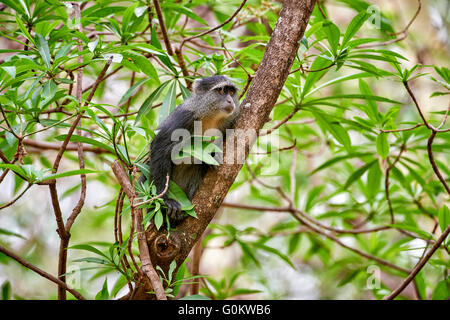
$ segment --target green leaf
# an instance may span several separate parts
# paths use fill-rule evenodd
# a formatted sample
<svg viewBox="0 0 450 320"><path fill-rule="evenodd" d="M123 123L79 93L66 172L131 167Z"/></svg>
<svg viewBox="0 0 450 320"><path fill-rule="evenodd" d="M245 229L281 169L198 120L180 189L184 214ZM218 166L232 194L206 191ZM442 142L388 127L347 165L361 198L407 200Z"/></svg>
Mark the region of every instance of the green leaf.
<svg viewBox="0 0 450 320"><path fill-rule="evenodd" d="M0 235L14 236L17 237L21 238L26 240L27 239L23 236L17 233L1 228L0 229Z"/></svg>
<svg viewBox="0 0 450 320"><path fill-rule="evenodd" d="M235 289L231 292L230 297L239 295L250 294L258 293L262 292L261 290L251 289L242 288L238 288L236 289Z"/></svg>
<svg viewBox="0 0 450 320"><path fill-rule="evenodd" d="M16 165L12 164L0 164L0 168L8 169L22 176L26 177L27 175L27 173L20 167Z"/></svg>
<svg viewBox="0 0 450 320"><path fill-rule="evenodd" d="M93 173L98 173L102 171L91 170L89 169L79 169L77 170L67 171L63 173L55 174L43 178L39 181L43 181L55 179L69 176L86 174Z"/></svg>
<svg viewBox="0 0 450 320"><path fill-rule="evenodd" d="M114 148L110 146L91 138L86 137L77 135L73 135L70 137L70 141L75 142L79 142L88 144L107 150L112 153L114 153ZM59 141L64 141L67 136L67 134L62 134L64 135L56 136L55 139Z"/></svg>
<svg viewBox="0 0 450 320"><path fill-rule="evenodd" d="M398 229L407 230L417 234L419 236L424 239L433 239L433 235L415 226L409 225L411 224L401 223L398 223L394 224L388 224L387 226Z"/></svg>
<svg viewBox="0 0 450 320"><path fill-rule="evenodd" d="M173 11L175 11L183 14L195 21L196 21L204 25L208 26L208 23L188 8L184 6L174 3L162 2L161 6L163 10L167 10L168 12Z"/></svg>
<svg viewBox="0 0 450 320"><path fill-rule="evenodd" d="M415 276L414 281L419 295L422 300L427 300L426 288L426 284L423 276L423 272L421 271Z"/></svg>
<svg viewBox="0 0 450 320"><path fill-rule="evenodd" d="M161 108L158 120L158 125L160 125L176 107L176 83L177 82L173 81L170 86L167 93L162 105Z"/></svg>
<svg viewBox="0 0 450 320"><path fill-rule="evenodd" d="M337 287L341 287L353 280L356 276L358 276L361 271L363 271L360 269L356 269L358 270L354 270L347 274L337 285Z"/></svg>
<svg viewBox="0 0 450 320"><path fill-rule="evenodd" d="M163 216L161 211L160 211L156 212L156 213L154 217L154 223L157 229L158 230L159 230L163 223Z"/></svg>
<svg viewBox="0 0 450 320"><path fill-rule="evenodd" d="M168 198L176 200L181 204L182 210L186 212L187 214L197 218L196 214L194 210L194 206L189 199L185 193L176 183L171 180L169 182Z"/></svg>
<svg viewBox="0 0 450 320"><path fill-rule="evenodd" d="M276 255L279 257L295 270L296 269L292 262L290 260L288 256L282 253L278 250L274 248L269 247L261 243L255 242L257 243L253 243L254 246L260 249L265 251Z"/></svg>
<svg viewBox="0 0 450 320"><path fill-rule="evenodd" d="M69 247L68 249L73 249L82 250L97 254L108 259L108 257L102 252L96 248L91 245L87 244L77 244L79 245L74 245Z"/></svg>
<svg viewBox="0 0 450 320"><path fill-rule="evenodd" d="M123 11L127 8L126 7L120 6L114 6L104 7L97 10L97 7L98 6L93 6L96 10L88 10L92 8L90 8L87 10L83 10L82 13L82 17L87 16L85 17L90 17L101 18L117 13L125 12Z"/></svg>
<svg viewBox="0 0 450 320"><path fill-rule="evenodd" d="M450 293L449 286L450 288L450 283L449 279L445 279L441 281L440 281L434 290L432 296L432 300L448 300L450 297Z"/></svg>
<svg viewBox="0 0 450 320"><path fill-rule="evenodd" d="M105 278L102 289L99 291L95 297L95 300L108 300L109 298L109 294L107 284L107 278Z"/></svg>
<svg viewBox="0 0 450 320"><path fill-rule="evenodd" d="M325 87L338 83L345 81L362 78L367 77L373 77L373 73L363 72L359 73L341 76L331 80L318 86L305 95L305 97Z"/></svg>
<svg viewBox="0 0 450 320"><path fill-rule="evenodd" d="M11 298L11 284L10 282L6 280L2 285L1 288L1 300L10 300Z"/></svg>
<svg viewBox="0 0 450 320"><path fill-rule="evenodd" d="M131 54L130 57L143 73L150 77L158 82L159 82L159 77L155 68L149 60L145 57L141 55L137 54Z"/></svg>
<svg viewBox="0 0 450 320"><path fill-rule="evenodd" d="M219 146L213 143L208 142L210 137L202 136L193 136L193 142L186 144L174 158L173 160L175 160L194 157L194 158L199 160L207 164L214 165L218 166L219 164L216 159L212 157L212 153L222 152ZM208 139L203 141L197 141L200 139Z"/></svg>
<svg viewBox="0 0 450 320"><path fill-rule="evenodd" d="M18 17L17 15L15 16L16 22L19 28L25 37L33 44L35 44L35 41L32 37L23 23Z"/></svg>
<svg viewBox="0 0 450 320"><path fill-rule="evenodd" d="M51 66L51 58L47 41L45 39L42 35L38 34L37 33L35 38L36 44L36 46L40 54L40 55L44 62L47 68L50 68Z"/></svg>
<svg viewBox="0 0 450 320"><path fill-rule="evenodd" d="M175 269L177 265L175 260L173 260L170 264L168 274L168 278L170 284L172 281L172 276Z"/></svg>
<svg viewBox="0 0 450 320"><path fill-rule="evenodd" d="M318 112L314 112L314 116L315 116L317 121L328 131L329 131L334 138L345 147L347 151L350 151L351 147L351 141L349 136L347 130L344 129L338 122L330 120L325 116Z"/></svg>
<svg viewBox="0 0 450 320"><path fill-rule="evenodd" d="M304 106L318 104L323 101L329 100L346 99L354 99L371 100L389 103L396 104L401 104L401 102L389 99L384 97L371 95L355 94L340 94L336 95L332 95L321 98L313 99L314 100L309 100L302 105Z"/></svg>
<svg viewBox="0 0 450 320"><path fill-rule="evenodd" d="M182 81L178 81L179 86L183 99L184 100L188 98L189 96L190 98L191 92L180 82Z"/></svg>
<svg viewBox="0 0 450 320"><path fill-rule="evenodd" d="M136 117L135 124L136 126L136 124L143 115L147 115L147 114L151 109L154 102L160 96L162 92L165 88L170 82L171 81L168 81L163 83L156 89L155 89L143 103L139 109Z"/></svg>
<svg viewBox="0 0 450 320"><path fill-rule="evenodd" d="M372 165L368 171L367 182L367 187L369 199L373 199L378 193L380 189L382 173L379 166L378 165L374 165L373 167Z"/></svg>
<svg viewBox="0 0 450 320"><path fill-rule="evenodd" d="M327 161L315 169L311 172L311 175L328 167L336 163L347 159L354 158L361 158L363 157L372 155L372 153L348 153L350 154L335 157Z"/></svg>
<svg viewBox="0 0 450 320"><path fill-rule="evenodd" d="M152 44L140 43L132 47L135 49L140 50L151 53L157 55L161 62L169 68L173 73L175 75L178 73L171 61L168 55L163 51L161 46L157 40L156 32L154 27L152 30Z"/></svg>
<svg viewBox="0 0 450 320"><path fill-rule="evenodd" d="M117 280L114 285L111 291L111 297L115 297L121 289L127 285L127 278L123 275L121 275Z"/></svg>
<svg viewBox="0 0 450 320"><path fill-rule="evenodd" d="M320 70L322 71L310 72L309 72L307 76L303 87L302 90L301 98L304 98L311 90L311 89L315 84L323 75L327 70L326 67L332 64L332 60L324 58L322 56L318 56L314 61L309 69L314 70ZM320 69L325 69L323 70Z"/></svg>
<svg viewBox="0 0 450 320"><path fill-rule="evenodd" d="M58 51L55 56L55 59L62 58L67 56L71 50L73 46L73 44L71 41L70 43L62 46Z"/></svg>
<svg viewBox="0 0 450 320"><path fill-rule="evenodd" d="M378 153L382 159L386 159L388 157L389 151L389 144L386 133L381 133L377 136L376 143L376 148Z"/></svg>
<svg viewBox="0 0 450 320"><path fill-rule="evenodd" d="M2 69L6 71L11 77L13 80L16 76L16 67L14 66L3 66Z"/></svg>
<svg viewBox="0 0 450 320"><path fill-rule="evenodd" d="M146 78L137 82L130 87L122 97L119 102L118 104L120 105L121 104L128 100L131 96L133 96L139 87L151 79L152 78Z"/></svg>
<svg viewBox="0 0 450 320"><path fill-rule="evenodd" d="M361 12L354 17L348 26L343 38L341 46L343 48L345 48L345 46L352 38L361 27L367 19L368 19L369 15L368 13L364 11L365 12Z"/></svg>
<svg viewBox="0 0 450 320"><path fill-rule="evenodd" d="M375 123L379 123L380 117L377 106L374 100L372 99L368 99L366 100L367 104L366 115ZM359 80L359 87L362 94L365 95L369 96L373 96L373 94L370 88L364 80L360 79Z"/></svg>
<svg viewBox="0 0 450 320"><path fill-rule="evenodd" d="M319 196L325 187L324 185L319 185L310 190L308 193L305 204L305 211L307 212L314 206L315 202L314 200Z"/></svg>
<svg viewBox="0 0 450 320"><path fill-rule="evenodd" d="M325 33L325 36L330 46L330 48L334 56L336 56L337 50L339 43L340 35L340 31L339 29L333 22L329 21L324 21L322 26L321 31Z"/></svg>
<svg viewBox="0 0 450 320"><path fill-rule="evenodd" d="M383 55L363 54L357 54L353 53L353 54L348 55L348 61L357 61L358 59L363 61L372 60L384 61L389 62L395 63L398 61L394 58Z"/></svg>
<svg viewBox="0 0 450 320"><path fill-rule="evenodd" d="M46 100L50 100L54 97L56 93L58 88L54 81L52 80L48 80L45 84L42 91L42 95Z"/></svg>
<svg viewBox="0 0 450 320"><path fill-rule="evenodd" d="M438 215L439 224L442 232L449 226L450 222L450 211L448 207L444 204L440 209Z"/></svg>
<svg viewBox="0 0 450 320"><path fill-rule="evenodd" d="M321 29L324 22L325 21L319 21L311 25L311 27L307 30L305 32L305 36L306 38L310 38L314 33L319 31Z"/></svg>
<svg viewBox="0 0 450 320"><path fill-rule="evenodd" d="M122 34L123 34L127 31L128 27L128 26L134 17L134 12L135 8L140 4L137 2L136 3L128 7L125 11L123 15L122 22Z"/></svg>
<svg viewBox="0 0 450 320"><path fill-rule="evenodd" d="M374 160L370 162L352 173L345 183L343 190L348 189L349 186L358 179L373 165L378 161L376 160Z"/></svg>
<svg viewBox="0 0 450 320"><path fill-rule="evenodd" d="M437 68L439 67L434 66L435 71L439 74L446 83L450 84L450 69L449 69L445 67Z"/></svg>
<svg viewBox="0 0 450 320"><path fill-rule="evenodd" d="M254 254L252 249L249 246L249 245L242 241L238 240L237 241L241 248L244 254L254 262L256 266L260 268L261 266L261 265L259 261Z"/></svg>

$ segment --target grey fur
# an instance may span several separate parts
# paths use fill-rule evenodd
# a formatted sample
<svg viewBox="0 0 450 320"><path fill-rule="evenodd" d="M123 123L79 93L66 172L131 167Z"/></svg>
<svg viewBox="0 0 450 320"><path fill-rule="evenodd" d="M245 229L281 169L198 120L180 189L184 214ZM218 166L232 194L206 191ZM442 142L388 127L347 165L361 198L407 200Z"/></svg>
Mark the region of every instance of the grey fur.
<svg viewBox="0 0 450 320"><path fill-rule="evenodd" d="M181 104L164 120L162 124L158 127L159 131L153 140L150 147L150 158L148 162L150 169L150 176L157 189L158 194L164 190L166 179L166 175L169 174L170 178L183 189L190 200L195 193L208 169L209 165L204 163L198 164L181 164L175 165L171 159L171 152L173 147L179 143L179 141L172 141L172 132L177 129L187 129L192 135L194 128L194 121L200 121L220 113L227 114L226 118L222 121L219 129L225 135L225 130L231 127L240 110L237 95L237 86L225 76L214 76L206 78L200 79L194 82L194 91L192 95ZM175 200L167 198L167 192L163 197L168 208L168 213L171 223L176 224L183 220L184 215L181 209L181 205ZM227 107L230 108L230 103L235 105L233 112L229 114L225 111ZM220 88L224 88L225 95L219 94ZM229 91L234 91L232 96Z"/></svg>

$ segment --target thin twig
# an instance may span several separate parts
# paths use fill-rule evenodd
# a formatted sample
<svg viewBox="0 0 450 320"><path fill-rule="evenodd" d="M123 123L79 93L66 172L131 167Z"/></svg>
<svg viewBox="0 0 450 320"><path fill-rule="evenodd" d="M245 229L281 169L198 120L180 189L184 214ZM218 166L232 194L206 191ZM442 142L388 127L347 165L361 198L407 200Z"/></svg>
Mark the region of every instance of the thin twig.
<svg viewBox="0 0 450 320"><path fill-rule="evenodd" d="M196 38L198 38L210 33L222 27L230 22L241 10L244 6L247 0L244 0L235 12L226 20L222 23L214 27L199 34L183 39L181 43L180 44L180 50L186 42Z"/></svg>
<svg viewBox="0 0 450 320"><path fill-rule="evenodd" d="M61 148L61 144L55 144L47 142L41 141L37 141L29 139L24 139L23 142L24 145L39 149L46 150L60 150ZM95 154L107 153L111 153L111 151L109 150L104 149L95 147L87 146L83 146L83 151L88 152L97 153ZM77 145L72 143L69 143L66 148L66 151L77 151Z"/></svg>
<svg viewBox="0 0 450 320"><path fill-rule="evenodd" d="M448 129L446 130L440 130L441 127L444 126L447 120L448 114L449 116L450 108L450 104L449 107L447 109L443 119L439 125L440 126L436 127L436 130L442 132L448 131Z"/></svg>
<svg viewBox="0 0 450 320"><path fill-rule="evenodd" d="M412 127L408 128L399 129L395 129L387 130L381 129L381 132L385 133L396 132L409 131L422 126L425 125L420 123Z"/></svg>
<svg viewBox="0 0 450 320"><path fill-rule="evenodd" d="M442 175L435 161L432 149L432 144L436 135L437 131L433 130L427 142L427 151L429 159L429 160L434 171L438 178L441 182L449 195L450 195L450 189L445 179Z"/></svg>
<svg viewBox="0 0 450 320"><path fill-rule="evenodd" d="M408 33L408 30L417 17L421 10L422 3L421 0L418 0L418 7L413 17L412 18L402 31L391 34L396 36L400 34L400 37L384 42L365 44L363 44L357 47L358 49L361 48L370 48L380 46L385 46L403 40L407 37Z"/></svg>
<svg viewBox="0 0 450 320"><path fill-rule="evenodd" d="M296 177L295 172L296 174L297 159L297 155L298 151L295 147L297 141L298 140L294 139L294 145L293 143L294 149L293 147L292 153L291 164L289 173L290 181L290 198L294 200L295 200L296 190Z"/></svg>
<svg viewBox="0 0 450 320"><path fill-rule="evenodd" d="M293 111L282 120L273 127L264 131L260 131L258 136L262 136L267 135L271 133L277 129L282 125L284 124L294 116L300 109L297 106Z"/></svg>
<svg viewBox="0 0 450 320"><path fill-rule="evenodd" d="M12 200L9 202L0 206L0 210L1 210L12 205L25 194L25 192L33 185L30 183L28 183L27 187L18 195Z"/></svg>
<svg viewBox="0 0 450 320"><path fill-rule="evenodd" d="M161 30L163 35L163 39L165 43L166 49L169 55L172 56L173 54L172 46L171 45L167 31L164 21L164 19L160 5L158 0L153 0L153 2L155 9L159 22Z"/></svg>
<svg viewBox="0 0 450 320"><path fill-rule="evenodd" d="M189 72L186 66L182 50L182 47L180 46L175 49L175 53L177 57L180 68L182 71L186 84L187 89L190 91L192 91L192 82L189 78Z"/></svg>
<svg viewBox="0 0 450 320"><path fill-rule="evenodd" d="M409 86L408 81L404 81L403 83L405 88L412 99L421 118L425 126L431 130L435 129L434 127L429 124L424 115L422 111L414 94Z"/></svg>
<svg viewBox="0 0 450 320"><path fill-rule="evenodd" d="M251 154L262 155L272 154L272 153L284 151L291 150L296 150L297 139L294 139L292 145L286 147L280 148L274 150L270 150L266 152L251 152Z"/></svg>
<svg viewBox="0 0 450 320"><path fill-rule="evenodd" d="M403 84L412 99L421 118L424 124L428 129L432 131L429 138L427 142L427 151L431 166L432 166L433 170L442 184L446 190L449 195L450 193L450 189L445 179L442 175L435 161L432 149L432 144L437 133L440 132L444 132L448 131L439 129L445 124L449 113L450 105L447 110L441 123L437 128L428 123L416 98L414 94L409 86L408 81L403 81Z"/></svg>
<svg viewBox="0 0 450 320"><path fill-rule="evenodd" d="M8 131L14 135L14 137L20 141L21 141L22 137L21 137L14 131L7 118L3 108L0 102L0 110L4 119L4 120L6 124L9 129Z"/></svg>
<svg viewBox="0 0 450 320"><path fill-rule="evenodd" d="M385 175L385 194L389 209L391 220L391 224L395 224L395 221L393 209L390 197L389 188L389 174L401 157L403 152L406 150L406 146L404 143L400 148L400 150L397 156L393 162L386 170Z"/></svg>
<svg viewBox="0 0 450 320"><path fill-rule="evenodd" d="M431 257L440 246L446 239L450 232L450 226L447 227L428 252L417 264L407 277L398 288L393 291L390 295L384 297L383 300L391 300L398 296L415 277L425 265Z"/></svg>
<svg viewBox="0 0 450 320"><path fill-rule="evenodd" d="M302 73L317 72L323 71L332 67L337 63L333 62L331 64L325 67L318 69L312 70L303 68L303 66L301 66L298 68L294 70L289 72L289 74L292 74L299 71L302 71Z"/></svg>
<svg viewBox="0 0 450 320"><path fill-rule="evenodd" d="M72 135L75 129L83 115L84 111L81 111L73 123L62 145L57 155L53 165L53 171L56 173L59 167L60 162L63 154L64 153ZM98 76L86 100L85 105L88 105L92 99L99 84L102 80L105 74L112 62L111 57L106 63L104 67Z"/></svg>
<svg viewBox="0 0 450 320"><path fill-rule="evenodd" d="M328 19L321 5L321 4L320 0L318 0L317 3L318 8L322 15L324 19Z"/></svg>
<svg viewBox="0 0 450 320"><path fill-rule="evenodd" d="M294 218L307 227L316 233L320 234L326 237L335 242L341 246L354 252L370 260L376 261L380 264L405 273L409 273L409 270L398 266L391 263L390 262L369 254L358 249L353 247L348 246L335 236L324 231L318 228L320 227L313 225L318 223L317 222L313 223L310 217L307 219L305 214L299 210L291 207L277 208L267 208L255 206L251 206L238 204L222 203L223 206L238 208L246 208L254 210L261 210L279 212L290 212ZM342 233L349 233L353 234L358 233L363 233L380 231L391 228L387 226L372 229L350 230L339 230L341 234ZM324 226L328 229L335 232L339 229ZM322 223L318 225L323 226Z"/></svg>
<svg viewBox="0 0 450 320"><path fill-rule="evenodd" d="M63 287L66 291L68 291L76 298L80 300L85 300L85 299L80 293L73 289L68 287L66 283L48 273L33 265L27 261L18 256L9 250L0 245L0 252L1 252L6 255L13 259L25 267L31 270L45 278L55 283L59 286Z"/></svg>
<svg viewBox="0 0 450 320"><path fill-rule="evenodd" d="M7 164L11 163L10 162L4 153L0 150L0 159L2 160Z"/></svg>
<svg viewBox="0 0 450 320"><path fill-rule="evenodd" d="M121 187L120 188L116 203L115 209L114 220L114 233L115 241L120 244L117 248L117 252L118 256L121 256L121 252L123 243L122 230L121 215L122 217L123 201L125 195ZM129 279L127 270L132 270L127 258L125 254L123 254L120 263L126 272L126 278L130 294L132 293L133 287Z"/></svg>

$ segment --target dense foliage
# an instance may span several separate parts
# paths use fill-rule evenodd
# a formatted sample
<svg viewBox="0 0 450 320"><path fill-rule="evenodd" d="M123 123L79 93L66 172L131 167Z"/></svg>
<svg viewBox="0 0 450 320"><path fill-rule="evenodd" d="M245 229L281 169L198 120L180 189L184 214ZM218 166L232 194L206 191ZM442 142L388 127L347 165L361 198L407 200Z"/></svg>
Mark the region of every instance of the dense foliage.
<svg viewBox="0 0 450 320"><path fill-rule="evenodd" d="M425 264L398 298L446 299L450 297L448 239L439 239L449 227L450 130L446 123L449 107L450 71L448 67L450 39L446 1L400 1L328 0L315 7L288 78L272 114L222 206L203 238L202 247L174 274L162 279L169 297L188 297L192 282L200 281L200 294L217 300L241 296L254 299L313 298L381 299L398 287L421 260ZM199 77L217 74L227 75L239 85L242 98L254 77L276 23L282 4L275 1L248 0L240 10L241 0L214 1L210 0L113 1L1 0L0 93L0 246L52 274L67 275L67 284L87 298L112 299L123 296L138 279L133 276L139 263L135 225L130 218L130 205L111 171L111 163L118 159L129 169L132 180L147 169L143 163L158 124L189 95L192 81ZM0 258L0 282L4 299L56 298L55 285L27 268L22 268L2 251ZM142 223L163 226L162 201L153 199ZM57 271L62 258L60 245L67 256L67 271ZM156 193L148 183L143 197L138 201L147 201ZM187 198L183 208L194 213ZM217 31L205 32L225 22ZM174 197L183 197L179 192L172 190ZM433 256L426 256L438 244Z"/></svg>

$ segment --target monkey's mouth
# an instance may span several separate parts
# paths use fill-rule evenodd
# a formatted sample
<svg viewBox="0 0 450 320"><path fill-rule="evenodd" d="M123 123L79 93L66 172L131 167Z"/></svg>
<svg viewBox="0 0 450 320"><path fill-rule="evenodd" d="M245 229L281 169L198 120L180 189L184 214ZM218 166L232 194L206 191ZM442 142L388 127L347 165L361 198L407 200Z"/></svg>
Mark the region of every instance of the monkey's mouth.
<svg viewBox="0 0 450 320"><path fill-rule="evenodd" d="M224 109L227 113L231 114L234 110L235 108L234 106L230 104L230 105L225 106Z"/></svg>

